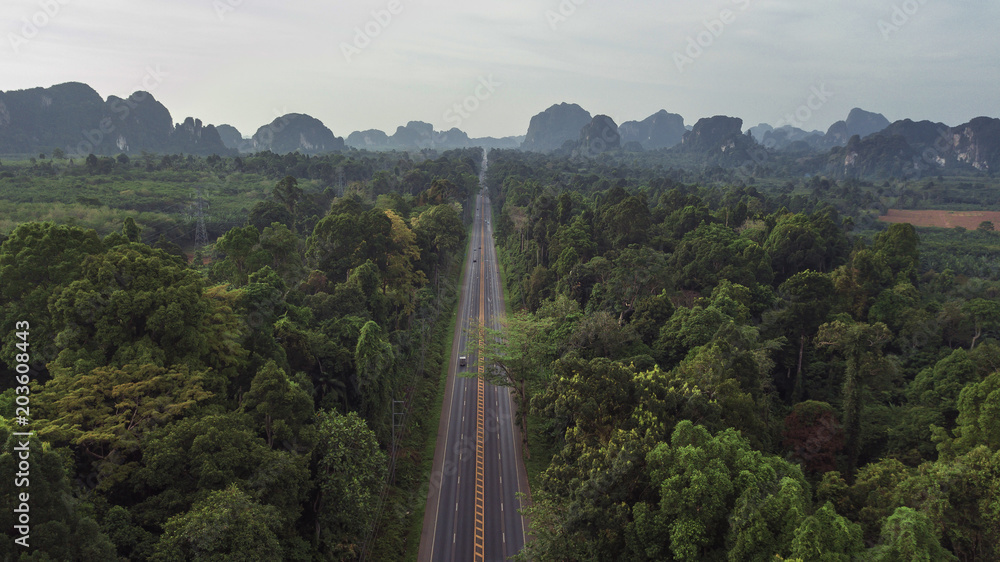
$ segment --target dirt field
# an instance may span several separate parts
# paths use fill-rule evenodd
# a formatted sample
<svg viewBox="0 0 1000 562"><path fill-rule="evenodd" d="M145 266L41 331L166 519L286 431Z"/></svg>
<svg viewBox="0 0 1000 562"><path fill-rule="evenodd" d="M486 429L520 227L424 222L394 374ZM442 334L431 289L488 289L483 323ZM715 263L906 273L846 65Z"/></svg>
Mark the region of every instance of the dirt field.
<svg viewBox="0 0 1000 562"><path fill-rule="evenodd" d="M893 223L909 223L915 226L939 227L946 228L963 227L969 230L975 230L982 221L991 221L1000 231L1000 212L992 211L953 211L931 210L907 210L889 209L888 214L879 218L881 221Z"/></svg>

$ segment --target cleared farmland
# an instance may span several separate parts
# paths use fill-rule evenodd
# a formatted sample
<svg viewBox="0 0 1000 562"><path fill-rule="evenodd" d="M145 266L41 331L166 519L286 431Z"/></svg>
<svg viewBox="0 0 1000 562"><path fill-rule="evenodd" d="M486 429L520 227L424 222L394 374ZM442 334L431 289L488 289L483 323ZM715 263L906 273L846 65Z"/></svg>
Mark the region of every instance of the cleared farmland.
<svg viewBox="0 0 1000 562"><path fill-rule="evenodd" d="M1000 224L1000 212L994 211L955 211L933 210L911 210L889 209L886 215L879 217L879 221L894 223L909 223L915 226L948 228L963 227L970 230L976 229L983 221L989 221L996 225Z"/></svg>

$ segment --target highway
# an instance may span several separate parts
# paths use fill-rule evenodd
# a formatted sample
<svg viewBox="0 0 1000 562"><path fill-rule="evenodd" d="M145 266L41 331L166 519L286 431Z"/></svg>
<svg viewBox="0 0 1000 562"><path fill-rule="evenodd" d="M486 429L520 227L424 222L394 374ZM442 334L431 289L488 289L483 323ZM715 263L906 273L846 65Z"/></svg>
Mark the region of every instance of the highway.
<svg viewBox="0 0 1000 562"><path fill-rule="evenodd" d="M442 409L418 557L420 561L449 562L503 561L520 551L525 542L526 525L518 511L520 504L516 494L529 491L522 457L520 432L515 423L515 407L507 388L484 384L481 379L456 376L459 371L482 372L478 354L469 354L467 366L459 367L459 356L466 354L468 338L479 339L476 328L482 323L496 329L505 310L492 232L490 202L481 177L481 188L478 196L459 301L459 311ZM483 172L488 164L484 151Z"/></svg>

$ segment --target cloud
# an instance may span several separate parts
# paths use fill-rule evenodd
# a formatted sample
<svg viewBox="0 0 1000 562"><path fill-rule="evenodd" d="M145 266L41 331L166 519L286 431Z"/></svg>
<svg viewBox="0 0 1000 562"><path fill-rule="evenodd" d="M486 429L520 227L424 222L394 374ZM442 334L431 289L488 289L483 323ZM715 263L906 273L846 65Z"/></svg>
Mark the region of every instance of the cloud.
<svg viewBox="0 0 1000 562"><path fill-rule="evenodd" d="M448 0L400 0L390 15L390 0L328 3L294 0L279 3L256 0L108 0L99 4L73 0L66 2L18 53L9 48L0 59L0 90L49 85L72 80L88 82L103 95L129 95L149 65L159 65L170 73L154 95L172 111L175 121L191 114L213 123L230 122L248 135L283 109L315 115L340 135L374 126L389 131L414 118L445 127L445 109L467 96L480 76L494 74L504 85L461 125L473 136L523 134L530 116L561 100L579 103L593 113L607 113L617 120L640 119L662 108L683 114L688 122L719 113L742 117L747 124L776 120L821 80L836 84L837 94L815 117L812 127L824 129L856 105L885 113L890 119L908 117L960 122L977 115L995 113L1000 97L995 81L1000 40L992 28L1000 12L996 3L931 0L833 0L817 3L783 0L636 0L612 3L595 0L511 0L504 2L459 3ZM9 0L5 33L19 35L23 17L30 21L41 9L34 0ZM680 73L673 55L685 52L692 38L707 43ZM896 9L913 12L887 35L880 21L891 21ZM348 60L343 53L345 43L360 50ZM360 31L368 41L362 48L354 45ZM717 25L727 10L730 15L721 29Z"/></svg>

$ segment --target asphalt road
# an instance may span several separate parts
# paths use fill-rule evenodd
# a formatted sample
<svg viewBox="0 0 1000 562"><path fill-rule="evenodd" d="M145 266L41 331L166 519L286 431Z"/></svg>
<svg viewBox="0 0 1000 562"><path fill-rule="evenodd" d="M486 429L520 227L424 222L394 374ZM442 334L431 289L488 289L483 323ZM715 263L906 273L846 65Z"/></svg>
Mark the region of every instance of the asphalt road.
<svg viewBox="0 0 1000 562"><path fill-rule="evenodd" d="M458 371L476 372L478 367L476 354L469 354L467 367L458 367L458 357L466 353L468 338L479 339L474 329L482 313L487 326L496 328L505 310L492 232L490 202L484 189L478 197L459 304L459 313L439 429L418 558L422 561L474 561L475 504L476 486L477 379L455 376ZM515 424L515 408L507 388L486 384L484 392L484 464L483 477L484 493L483 510L484 560L491 562L504 560L521 550L525 541L526 525L518 511L520 504L516 494L529 491L520 446L520 433Z"/></svg>

